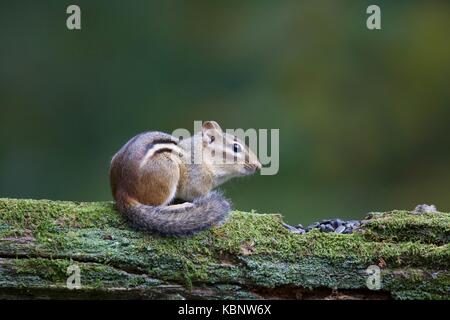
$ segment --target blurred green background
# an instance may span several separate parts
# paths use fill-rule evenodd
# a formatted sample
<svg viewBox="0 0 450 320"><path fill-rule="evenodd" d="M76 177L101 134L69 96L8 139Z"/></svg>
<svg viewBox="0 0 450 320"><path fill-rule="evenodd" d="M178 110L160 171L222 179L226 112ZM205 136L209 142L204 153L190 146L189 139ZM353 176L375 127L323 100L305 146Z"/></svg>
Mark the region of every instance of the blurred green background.
<svg viewBox="0 0 450 320"><path fill-rule="evenodd" d="M230 182L223 187L237 208L262 212L281 212L289 223L307 223L327 217L360 218L369 211L411 208L420 203L432 203L442 210L450 210L450 85L450 2L443 1L173 1L0 1L0 197L42 198L86 201L111 199L107 174L110 158L135 133L150 130L170 131L182 127L192 130L194 120L216 120L225 128L280 128L280 171L275 176L254 176ZM82 31L69 31L66 27L66 7L75 2L82 9ZM378 4L382 11L382 31L369 31L366 26L368 4Z"/></svg>

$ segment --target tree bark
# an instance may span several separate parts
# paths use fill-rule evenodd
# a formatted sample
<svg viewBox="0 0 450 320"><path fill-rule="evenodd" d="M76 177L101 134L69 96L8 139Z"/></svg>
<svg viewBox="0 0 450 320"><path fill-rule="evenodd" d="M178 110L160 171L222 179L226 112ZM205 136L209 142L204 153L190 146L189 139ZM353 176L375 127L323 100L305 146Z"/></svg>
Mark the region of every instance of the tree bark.
<svg viewBox="0 0 450 320"><path fill-rule="evenodd" d="M113 203L105 202L80 203L42 200L0 199L0 298L135 299L405 299L450 299L450 214L437 212L417 215L404 211L369 214L360 230L351 234L326 233L314 230L302 235L293 233L282 226L281 215L233 212L227 223L189 238L163 238L131 229L115 209ZM72 288L76 283L77 270L79 270L80 288Z"/></svg>

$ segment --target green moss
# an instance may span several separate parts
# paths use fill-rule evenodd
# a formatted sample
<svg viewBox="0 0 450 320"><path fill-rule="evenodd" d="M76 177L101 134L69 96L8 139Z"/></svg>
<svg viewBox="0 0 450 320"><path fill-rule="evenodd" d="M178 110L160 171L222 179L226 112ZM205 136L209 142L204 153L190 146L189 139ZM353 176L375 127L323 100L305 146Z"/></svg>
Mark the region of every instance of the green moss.
<svg viewBox="0 0 450 320"><path fill-rule="evenodd" d="M66 273L67 269L71 262L67 260L61 260L41 259L37 259L15 259L10 267L13 267L13 271L18 275L25 276L35 276L48 281L53 282L65 282L67 277Z"/></svg>
<svg viewBox="0 0 450 320"><path fill-rule="evenodd" d="M441 270L435 271L424 269L419 269L405 268L401 270L385 270L382 275L385 289L390 289L395 299L448 299L450 291L450 272L447 270Z"/></svg>
<svg viewBox="0 0 450 320"><path fill-rule="evenodd" d="M145 287L160 285L161 281L152 278L144 275L128 273L109 266L96 263L81 262L77 262L64 259L53 259L32 258L28 259L10 259L2 265L3 269L0 273L2 280L1 287L15 282L18 277L27 282L27 286L41 286L47 283L50 283L59 287L66 287L66 283L69 276L68 267L72 265L77 265L80 269L81 286L85 289L107 288L113 286L120 286L130 288Z"/></svg>
<svg viewBox="0 0 450 320"><path fill-rule="evenodd" d="M57 229L62 226L67 227L85 228L94 227L100 228L108 226L123 227L125 223L115 210L112 202L102 202L93 203L43 200L8 199L0 198L0 215L2 224L6 225L18 235L31 230L35 236L42 236Z"/></svg>
<svg viewBox="0 0 450 320"><path fill-rule="evenodd" d="M67 277L65 271L71 259L83 264L86 280L90 287L97 288L119 283L126 288L149 285L149 279L185 284L189 288L198 283L240 283L245 286L254 285L271 288L283 285L310 288L320 287L356 289L365 288L366 268L373 264L382 266L385 273L384 285L398 298L406 298L416 296L437 298L447 295L442 290L448 287L448 272L450 265L449 231L450 225L450 213L427 214L418 216L402 211L374 214L360 232L348 235L321 232L315 230L303 235L293 234L281 225L281 216L233 211L228 222L220 228L213 228L189 238L163 238L131 230L115 210L112 203L90 203L56 202L44 200L24 200L0 199L0 238L29 236L35 238L30 241L0 241L0 252L13 252L32 259L18 259L15 271L29 281L33 277L45 281L61 283ZM406 269L411 270L429 270L431 275L438 271L436 278L411 271L407 279L394 272ZM421 280L426 284L418 286Z"/></svg>
<svg viewBox="0 0 450 320"><path fill-rule="evenodd" d="M394 211L385 213L371 214L372 219L364 226L364 234L367 239L376 241L404 242L408 241L425 243L430 244L444 244L450 242L450 219L448 213L430 213L414 215L407 211Z"/></svg>

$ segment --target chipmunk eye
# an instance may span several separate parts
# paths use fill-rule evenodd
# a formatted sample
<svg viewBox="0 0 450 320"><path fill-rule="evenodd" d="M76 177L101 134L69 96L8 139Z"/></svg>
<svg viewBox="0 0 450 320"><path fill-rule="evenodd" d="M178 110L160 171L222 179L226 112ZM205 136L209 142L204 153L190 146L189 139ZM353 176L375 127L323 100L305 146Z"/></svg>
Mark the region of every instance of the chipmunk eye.
<svg viewBox="0 0 450 320"><path fill-rule="evenodd" d="M241 147L240 145L235 143L233 146L233 150L236 154L237 153L241 152Z"/></svg>
<svg viewBox="0 0 450 320"><path fill-rule="evenodd" d="M210 143L214 142L215 140L215 136L211 136L210 139Z"/></svg>

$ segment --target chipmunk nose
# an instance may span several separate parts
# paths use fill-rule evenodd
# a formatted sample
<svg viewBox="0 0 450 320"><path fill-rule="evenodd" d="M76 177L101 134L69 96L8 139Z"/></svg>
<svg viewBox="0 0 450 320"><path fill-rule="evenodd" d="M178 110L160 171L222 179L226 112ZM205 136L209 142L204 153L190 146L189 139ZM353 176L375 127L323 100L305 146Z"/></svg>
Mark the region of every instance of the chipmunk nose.
<svg viewBox="0 0 450 320"><path fill-rule="evenodd" d="M258 163L246 163L244 166L247 172L249 173L253 173L261 170L261 165L258 161Z"/></svg>
<svg viewBox="0 0 450 320"><path fill-rule="evenodd" d="M255 163L253 163L251 164L251 168L252 168L254 172L260 171L262 167L261 163L259 161Z"/></svg>

